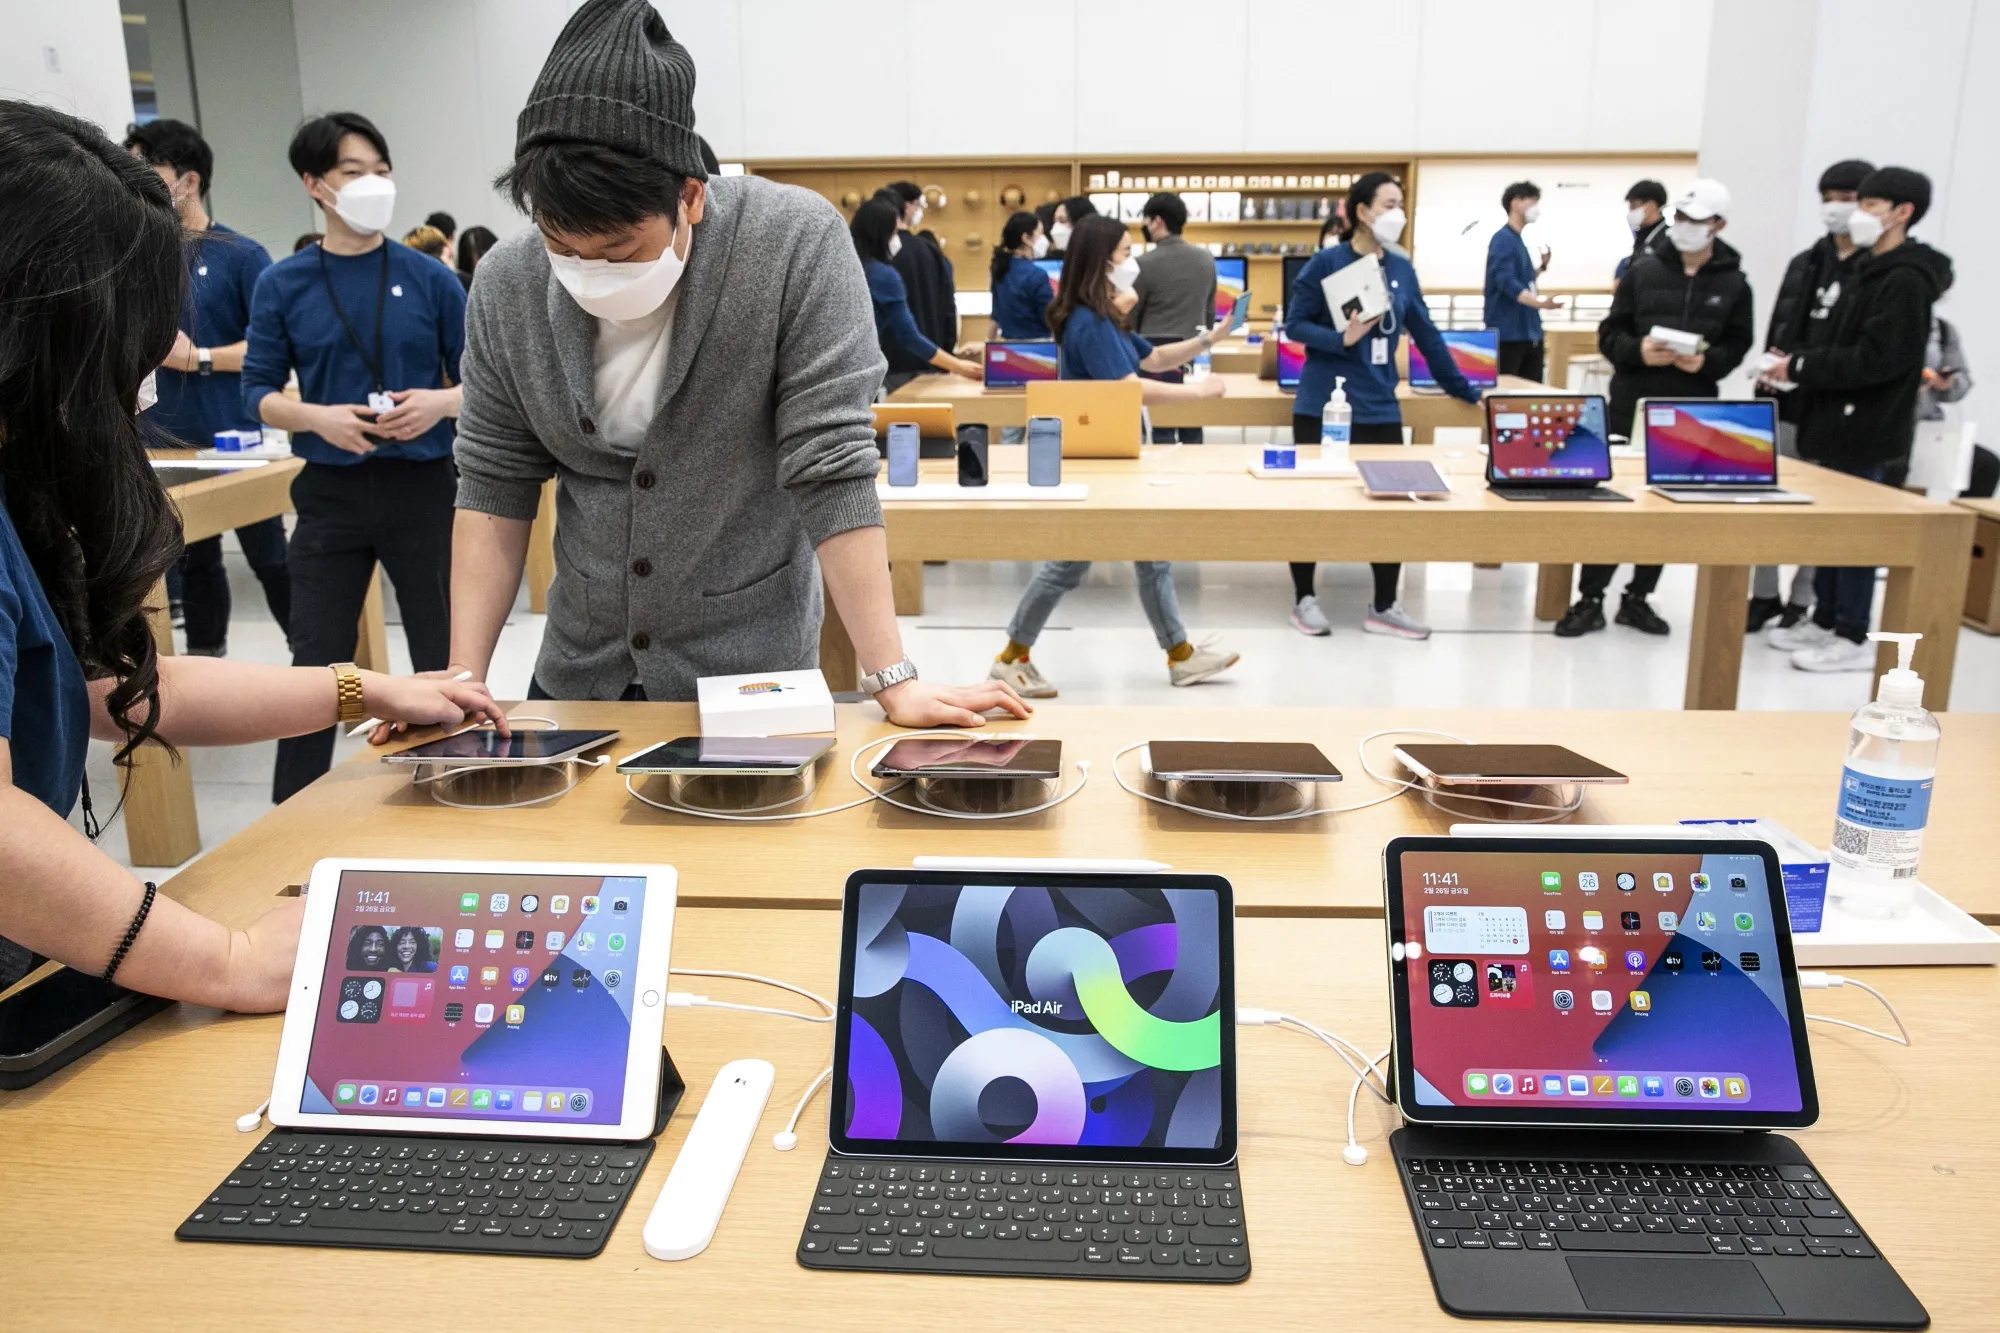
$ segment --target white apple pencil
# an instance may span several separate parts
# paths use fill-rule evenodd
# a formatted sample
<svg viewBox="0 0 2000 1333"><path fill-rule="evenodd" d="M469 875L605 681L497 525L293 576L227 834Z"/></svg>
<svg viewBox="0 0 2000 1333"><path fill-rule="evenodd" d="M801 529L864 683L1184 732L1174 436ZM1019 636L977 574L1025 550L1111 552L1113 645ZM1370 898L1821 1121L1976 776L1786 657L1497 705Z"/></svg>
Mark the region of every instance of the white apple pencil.
<svg viewBox="0 0 2000 1333"><path fill-rule="evenodd" d="M361 735L384 723L381 718L370 718L360 723L347 733L347 738L353 738ZM461 682L471 679L472 674L469 670L460 672L450 678L454 682Z"/></svg>

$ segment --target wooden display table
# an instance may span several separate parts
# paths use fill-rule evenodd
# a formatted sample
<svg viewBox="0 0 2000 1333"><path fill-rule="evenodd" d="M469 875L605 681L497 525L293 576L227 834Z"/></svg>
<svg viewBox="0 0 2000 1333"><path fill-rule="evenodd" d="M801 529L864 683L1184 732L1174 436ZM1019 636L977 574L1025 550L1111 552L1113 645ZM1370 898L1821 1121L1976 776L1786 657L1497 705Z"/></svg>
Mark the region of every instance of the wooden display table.
<svg viewBox="0 0 2000 1333"><path fill-rule="evenodd" d="M1973 554L1964 609L1965 623L1987 634L2000 634L2000 500L1989 498L1962 498L1955 502L1977 514Z"/></svg>

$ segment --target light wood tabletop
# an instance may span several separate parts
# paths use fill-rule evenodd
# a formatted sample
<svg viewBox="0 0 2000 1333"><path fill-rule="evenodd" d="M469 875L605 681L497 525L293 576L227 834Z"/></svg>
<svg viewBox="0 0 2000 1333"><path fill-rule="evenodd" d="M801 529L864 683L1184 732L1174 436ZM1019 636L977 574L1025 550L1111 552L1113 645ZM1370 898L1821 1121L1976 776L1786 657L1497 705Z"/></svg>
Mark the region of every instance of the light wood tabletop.
<svg viewBox="0 0 2000 1333"><path fill-rule="evenodd" d="M228 919L246 881L277 887L304 881L314 860L325 855L485 858L667 860L678 866L683 904L834 908L847 872L870 865L907 866L916 855L1143 858L1232 878L1243 914L1380 916L1380 847L1398 833L1443 833L1456 819L1407 794L1361 810L1296 822L1253 826L1208 819L1143 802L1118 787L1110 767L1116 750L1149 739L1311 740L1349 777L1321 798L1328 805L1355 805L1390 792L1361 773L1355 751L1363 735L1394 727L1433 728L1474 741L1561 743L1631 776L1630 785L1592 787L1576 820L1587 823L1664 823L1686 818L1769 817L1816 843L1828 838L1846 738L1846 717L1836 714L1561 711L1113 708L1067 707L1045 702L1029 724L992 727L1063 739L1066 787L1079 759L1093 763L1088 783L1070 802L1040 814L1002 821L955 821L876 804L815 818L754 824L720 822L655 810L634 799L609 764L554 801L525 809L473 811L439 805L411 783L408 769L358 755L166 883L164 893ZM2000 715L1946 714L1923 870L1924 881L1974 915L2000 922L2000 885L1988 871L1991 816L2000 801ZM613 759L699 729L692 705L537 703L520 708L570 725L618 728ZM847 770L858 745L893 731L871 704L841 706L838 746L822 764L810 809L851 802L860 795ZM1369 746L1376 771L1395 772L1392 737ZM1135 754L1120 764L1128 782L1148 791ZM639 790L663 799L662 779L637 779Z"/></svg>
<svg viewBox="0 0 2000 1333"><path fill-rule="evenodd" d="M1948 699L1976 519L1970 511L1795 461L1786 460L1784 483L1815 498L1807 505L1678 504L1646 491L1642 462L1618 459L1612 488L1634 497L1632 503L1537 503L1503 500L1484 484L1484 457L1472 447L1355 448L1355 457L1431 459L1453 489L1448 502L1370 499L1353 478L1262 479L1249 474L1252 446L1205 445L1145 449L1138 460L1065 460L1064 476L1090 487L1082 501L898 500L884 487L888 547L892 564L907 568L927 560L1089 559L1536 562L1566 602L1572 564L1595 560L1699 565L1684 701L1688 708L1734 708L1741 667L1750 567L1759 563L1866 564L1889 567L1881 625L1925 634L1916 658L1935 706ZM990 455L996 481L1024 479L1025 450L995 448ZM926 466L926 480L951 481L948 463Z"/></svg>
<svg viewBox="0 0 2000 1333"><path fill-rule="evenodd" d="M413 1253L176 1242L172 1231L259 1141L232 1122L268 1094L280 1022L179 1007L153 1019L31 1090L0 1094L0 1171L14 1224L7 1246L9 1327L174 1329L254 1322L266 1327L373 1328L413 1301L476 1323L518 1298L519 1313L569 1311L595 1328L907 1328L1155 1326L1323 1330L1333 1309L1355 1325L1444 1330L1466 1327L1439 1310L1385 1144L1394 1112L1372 1099L1360 1105L1356 1131L1372 1157L1359 1169L1340 1160L1350 1073L1313 1039L1278 1028L1239 1029L1240 1166L1253 1273L1244 1285L1219 1287L814 1273L793 1258L826 1149L827 1092L801 1116L795 1152L770 1147L804 1089L831 1058L827 1027L725 1010L672 1009L665 1039L690 1089L601 1256L578 1264ZM1908 1050L1837 1028L1810 1025L1822 1110L1820 1124L1795 1136L1945 1331L1990 1328L2000 1282L1980 1220L2000 1207L1986 1120L2000 1087L1987 1033L1997 987L1992 968L1873 971L1869 977L1894 1000L1917 1040ZM1238 929L1239 1002L1301 1015L1374 1050L1386 1044L1388 1020L1381 925L1373 922L1242 920ZM712 1245L694 1260L668 1265L645 1256L640 1229L714 1075L727 1060L755 1056L776 1065L776 1085ZM754 970L833 994L839 922L835 914L683 908L676 917L676 966ZM1811 1010L1874 1025L1883 1020L1865 994L1813 992ZM793 1004L761 987L703 979L688 984L721 1000Z"/></svg>

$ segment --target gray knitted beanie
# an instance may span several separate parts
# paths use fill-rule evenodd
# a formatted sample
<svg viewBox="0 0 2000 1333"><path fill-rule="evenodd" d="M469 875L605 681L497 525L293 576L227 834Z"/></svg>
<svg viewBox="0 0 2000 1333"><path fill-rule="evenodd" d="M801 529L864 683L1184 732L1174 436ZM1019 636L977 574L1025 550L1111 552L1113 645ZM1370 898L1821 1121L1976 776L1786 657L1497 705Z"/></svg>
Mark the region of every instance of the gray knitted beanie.
<svg viewBox="0 0 2000 1333"><path fill-rule="evenodd" d="M647 0L590 0L572 16L556 40L517 122L516 155L543 143L586 142L613 147L661 162L675 172L706 181L692 103L696 74L689 51L673 39L662 17Z"/></svg>

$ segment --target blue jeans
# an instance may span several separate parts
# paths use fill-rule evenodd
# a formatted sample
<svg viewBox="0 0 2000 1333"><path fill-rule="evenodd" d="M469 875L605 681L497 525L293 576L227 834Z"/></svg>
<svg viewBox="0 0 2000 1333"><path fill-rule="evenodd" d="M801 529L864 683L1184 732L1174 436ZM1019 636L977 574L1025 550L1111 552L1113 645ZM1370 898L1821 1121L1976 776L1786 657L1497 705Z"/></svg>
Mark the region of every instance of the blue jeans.
<svg viewBox="0 0 2000 1333"><path fill-rule="evenodd" d="M1061 598L1082 583L1092 565L1090 561L1051 561L1042 564L1020 601L1007 631L1010 641L1032 647ZM1160 647L1167 651L1188 639L1181 620L1169 562L1138 561L1134 562L1140 599Z"/></svg>
<svg viewBox="0 0 2000 1333"><path fill-rule="evenodd" d="M1814 579L1815 605L1813 619L1816 624L1854 643L1865 643L1870 623L1877 571L1874 567L1822 568L1816 569ZM1900 486L1907 471L1906 463L1882 463L1850 469L1821 464L1863 479L1891 486Z"/></svg>

